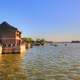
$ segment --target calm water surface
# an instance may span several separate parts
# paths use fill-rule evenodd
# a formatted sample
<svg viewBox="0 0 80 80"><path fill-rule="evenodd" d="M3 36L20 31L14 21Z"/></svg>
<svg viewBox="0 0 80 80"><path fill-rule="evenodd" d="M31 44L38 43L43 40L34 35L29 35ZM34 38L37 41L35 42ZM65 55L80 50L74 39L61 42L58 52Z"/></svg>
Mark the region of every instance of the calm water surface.
<svg viewBox="0 0 80 80"><path fill-rule="evenodd" d="M56 47L52 46L45 46L33 47L33 48L28 50L25 54L4 54L0 55L0 80L80 80L80 44L69 44L66 46L62 45L64 44L58 44L60 45Z"/></svg>

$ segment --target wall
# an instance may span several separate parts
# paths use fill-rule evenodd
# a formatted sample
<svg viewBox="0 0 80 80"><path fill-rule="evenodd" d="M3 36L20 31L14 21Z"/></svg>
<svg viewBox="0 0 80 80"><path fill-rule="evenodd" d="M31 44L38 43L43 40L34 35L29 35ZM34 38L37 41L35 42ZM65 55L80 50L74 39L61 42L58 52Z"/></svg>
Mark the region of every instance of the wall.
<svg viewBox="0 0 80 80"><path fill-rule="evenodd" d="M21 44L20 47L20 53L24 53L26 50L26 45L25 44Z"/></svg>
<svg viewBox="0 0 80 80"><path fill-rule="evenodd" d="M0 44L0 55L2 52L2 46Z"/></svg>

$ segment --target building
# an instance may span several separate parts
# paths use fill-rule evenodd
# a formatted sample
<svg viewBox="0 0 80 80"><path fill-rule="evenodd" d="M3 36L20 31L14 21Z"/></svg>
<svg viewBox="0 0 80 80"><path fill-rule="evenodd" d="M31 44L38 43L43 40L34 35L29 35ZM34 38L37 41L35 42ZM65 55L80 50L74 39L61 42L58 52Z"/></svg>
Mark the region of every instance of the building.
<svg viewBox="0 0 80 80"><path fill-rule="evenodd" d="M18 29L11 25L6 22L4 22L0 24L0 43L2 46L2 53L10 53L19 52L19 53L24 50L25 50L25 44L22 44L21 33ZM22 46L23 46L23 47L22 48Z"/></svg>

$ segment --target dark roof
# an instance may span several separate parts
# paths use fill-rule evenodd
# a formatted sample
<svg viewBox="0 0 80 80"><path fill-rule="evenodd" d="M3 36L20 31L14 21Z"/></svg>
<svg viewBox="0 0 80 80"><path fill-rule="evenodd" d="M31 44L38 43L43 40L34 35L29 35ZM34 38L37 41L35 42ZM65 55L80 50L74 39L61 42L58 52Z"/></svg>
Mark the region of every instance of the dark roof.
<svg viewBox="0 0 80 80"><path fill-rule="evenodd" d="M5 21L1 23L0 26L0 33L3 32L9 32L12 31L10 32L15 31L19 31L20 32L18 29L13 26L9 24Z"/></svg>
<svg viewBox="0 0 80 80"><path fill-rule="evenodd" d="M16 30L18 29L13 26L9 24L5 21L0 24L0 28L10 28Z"/></svg>

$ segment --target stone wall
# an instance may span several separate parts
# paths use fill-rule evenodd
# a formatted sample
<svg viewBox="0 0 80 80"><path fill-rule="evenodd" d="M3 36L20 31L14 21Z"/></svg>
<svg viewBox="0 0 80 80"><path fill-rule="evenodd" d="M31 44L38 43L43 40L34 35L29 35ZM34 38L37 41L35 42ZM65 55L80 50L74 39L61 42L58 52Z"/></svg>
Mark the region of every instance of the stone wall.
<svg viewBox="0 0 80 80"><path fill-rule="evenodd" d="M25 44L21 44L20 47L20 53L24 53L26 50L26 45Z"/></svg>

